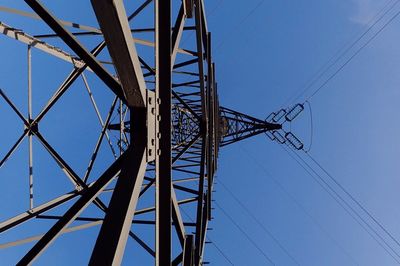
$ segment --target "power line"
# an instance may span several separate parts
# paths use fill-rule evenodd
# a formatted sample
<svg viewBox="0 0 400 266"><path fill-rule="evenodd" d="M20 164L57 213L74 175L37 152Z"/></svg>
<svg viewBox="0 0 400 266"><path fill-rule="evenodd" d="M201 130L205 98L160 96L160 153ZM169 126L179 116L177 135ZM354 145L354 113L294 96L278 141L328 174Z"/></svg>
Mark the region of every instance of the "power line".
<svg viewBox="0 0 400 266"><path fill-rule="evenodd" d="M314 174L314 175L303 165L289 153L290 152L281 146L288 154L291 158L295 160L319 185L342 207L344 211L350 215L377 243L400 265L400 261L380 242L381 241L396 255L396 256L400 258L400 256L386 240L367 222L363 218L341 195L314 170L304 159L300 157L297 153L293 152ZM315 177L315 176L321 181L325 184L325 186L320 183ZM374 236L370 231L371 231L380 239L380 241ZM347 208L341 203L343 202L347 207ZM353 212L351 214L350 210ZM355 217L357 215L358 219Z"/></svg>
<svg viewBox="0 0 400 266"><path fill-rule="evenodd" d="M258 245L247 233L229 214L216 202L214 202L215 205L235 226L249 241L262 255L270 264L275 265L275 264L272 260Z"/></svg>
<svg viewBox="0 0 400 266"><path fill-rule="evenodd" d="M206 236L206 239L211 242L211 243L225 259L229 264L234 265L230 259L228 257L219 247L209 236Z"/></svg>
<svg viewBox="0 0 400 266"><path fill-rule="evenodd" d="M324 171L324 172L336 185L340 187L343 192L353 201L379 226L400 248L400 244L398 240L380 223L363 205L356 199L352 196L350 192L343 187L324 167L313 157L308 153L307 152L308 157L322 170Z"/></svg>
<svg viewBox="0 0 400 266"><path fill-rule="evenodd" d="M313 162L332 180L336 185L340 187L343 192L366 214L399 246L400 244L398 240L358 201L354 197L331 175L313 158L310 154L306 153ZM365 43L338 69L319 87L307 98L307 100L311 99L317 93L332 79L357 55L373 40L400 14L400 11L398 11ZM379 19L374 22L358 39L349 47L324 71L319 75L317 79L308 86L303 91L295 100L299 98L322 76L335 64L352 48L387 14L397 5L400 1L396 1L388 10L381 15ZM306 162L296 153L295 153L319 178L350 208L385 244L399 257L398 253L373 229L343 198L337 194L335 190L323 180L321 176ZM389 5L390 1L389 2L385 7ZM307 172L311 174L308 170ZM396 259L397 263L399 261ZM296 160L300 165L300 163ZM340 206L344 207L343 205ZM351 217L355 218L354 216Z"/></svg>
<svg viewBox="0 0 400 266"><path fill-rule="evenodd" d="M397 18L400 13L400 11L398 11L390 20L383 25L383 27L378 30L371 38L354 53L341 67L337 70L322 84L306 99L309 100L323 88L325 87L327 83L331 80L346 66L363 50L366 46L380 34L393 20Z"/></svg>
<svg viewBox="0 0 400 266"><path fill-rule="evenodd" d="M287 101L282 106L289 104L289 102L293 102L297 100L307 91L320 79L338 62L369 32L371 31L373 27L383 19L399 2L399 0L396 0L394 4L390 8L384 12L385 9L389 6L392 1L393 0L389 0L379 12L370 20L368 24L370 25L360 36L349 45L347 44L345 45L332 57L319 69L315 75L316 77L310 79L307 86L294 98L290 96ZM381 16L378 15L383 12Z"/></svg>
<svg viewBox="0 0 400 266"><path fill-rule="evenodd" d="M272 232L267 229L258 219L244 204L240 201L228 187L221 182L221 179L218 179L220 184L229 194L238 204L242 209L246 211L255 222L262 228L264 232L268 234L274 241L286 254L295 264L300 265L298 262L288 251L272 233Z"/></svg>
<svg viewBox="0 0 400 266"><path fill-rule="evenodd" d="M362 217L340 194L315 171L304 159L300 157L297 153L293 152L318 178L320 180L330 189L328 191L325 186L324 188L321 183L317 181L314 177L305 167L301 165L299 161L296 160L299 165L315 180L319 183L319 184L346 212L366 231L386 252L400 264L400 262L391 254L387 248L383 246L383 245L368 229L372 231L398 258L400 255L395 251L391 245L389 245L383 237L367 222ZM353 214L341 203L342 201L353 213ZM363 224L356 218L357 216L363 223ZM329 192L332 190L333 194ZM335 194L336 196L332 195ZM340 203L339 198L341 201Z"/></svg>
<svg viewBox="0 0 400 266"><path fill-rule="evenodd" d="M280 182L273 175L253 156L245 149L242 146L238 145L250 159L259 166L259 167L266 175L268 177L289 197L306 216L333 242L345 255L357 265L359 265L348 251L346 251L344 247L322 226L322 224L317 221L306 209Z"/></svg>
<svg viewBox="0 0 400 266"><path fill-rule="evenodd" d="M214 6L214 7L211 11L206 14L206 17L209 18L214 14L214 13L220 6L223 2L225 0L219 0Z"/></svg>
<svg viewBox="0 0 400 266"><path fill-rule="evenodd" d="M230 33L229 36L232 36L234 32L238 30L241 25L259 8L265 1L266 0L260 0L243 18L239 21ZM224 44L226 40L227 39L224 39L220 41L220 42L216 47L215 51L218 51Z"/></svg>

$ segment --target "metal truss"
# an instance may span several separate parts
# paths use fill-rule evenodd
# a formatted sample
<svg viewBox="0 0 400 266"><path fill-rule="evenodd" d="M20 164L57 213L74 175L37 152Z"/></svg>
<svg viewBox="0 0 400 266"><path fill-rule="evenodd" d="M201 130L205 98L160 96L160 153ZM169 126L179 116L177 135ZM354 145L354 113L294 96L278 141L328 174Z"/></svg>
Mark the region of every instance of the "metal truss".
<svg viewBox="0 0 400 266"><path fill-rule="evenodd" d="M36 242L19 261L18 265L29 265L44 252L60 235L98 226L99 230L88 264L93 265L120 265L129 239L137 243L156 265L201 265L204 261L204 254L208 224L211 219L213 183L219 148L261 133L282 129L280 123L266 122L220 106L218 98L215 65L212 59L211 34L208 30L203 0L146 0L129 13L122 0L90 0L99 28L61 20L38 0L24 0L35 13L29 13L0 6L0 11L37 20L51 28L52 34L31 35L0 22L0 32L6 36L26 45L28 50L28 115L24 116L7 92L8 88L0 90L4 105L10 108L24 126L23 131L8 151L2 147L0 170L27 137L29 142L29 209L0 223L0 234L15 230L25 222L33 228L38 220L55 220L45 233L0 244L0 248L9 248L31 242ZM50 113L71 87L81 79L100 125L99 135L85 171L80 175L46 138L40 126L43 119ZM31 52L34 48L69 63L72 70L36 117L32 112L32 73ZM74 190L38 205L34 205L33 161L32 138L37 139L62 170L73 186ZM112 96L105 116L101 111L105 107L96 102L90 82L86 76L90 73L107 88ZM114 160L97 177L93 172L104 141L108 145ZM148 24L137 28L131 27L142 13L146 13ZM138 225L149 226L144 237L133 232ZM92 38L90 44L100 39L91 51L87 49L83 38ZM89 207L94 207L101 215L83 215ZM50 44L53 40L62 41L62 47ZM59 210L60 206L64 206L62 215L51 212ZM183 38L184 34L189 44L185 48ZM141 33L145 34L143 38L136 38ZM143 52L143 47L148 48L148 52ZM72 33L71 28L79 31Z"/></svg>
<svg viewBox="0 0 400 266"><path fill-rule="evenodd" d="M220 128L219 126L221 136L220 143L221 146L225 146L242 140L268 131L273 131L281 129L283 125L275 123L267 122L250 116L227 108L221 107L220 110Z"/></svg>

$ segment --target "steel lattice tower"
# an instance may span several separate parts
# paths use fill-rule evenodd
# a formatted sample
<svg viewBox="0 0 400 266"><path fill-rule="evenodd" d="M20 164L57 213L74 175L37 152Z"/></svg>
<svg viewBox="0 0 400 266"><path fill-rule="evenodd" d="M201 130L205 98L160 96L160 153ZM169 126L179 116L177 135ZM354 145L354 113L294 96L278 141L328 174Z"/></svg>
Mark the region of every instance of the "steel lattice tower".
<svg viewBox="0 0 400 266"><path fill-rule="evenodd" d="M29 149L29 208L0 222L0 234L17 229L21 224L28 223L33 228L38 220L50 220L54 222L43 234L1 244L4 249L33 241L37 241L20 260L19 265L29 264L45 251L60 235L96 226L100 227L89 261L90 265L117 265L121 263L128 239L135 240L154 260L156 265L202 265L208 224L211 219L213 182L220 148L261 133L268 133L271 139L279 138L282 125L274 112L266 121L220 106L216 78L216 67L212 59L212 40L207 25L203 0L145 0L128 14L122 0L90 0L99 28L63 21L38 0L24 0L35 13L29 13L0 6L1 10L15 15L36 19L48 26L54 33L33 36L4 22L0 22L0 32L28 48L28 116L24 115L9 95L9 88L1 88L2 105L10 108L24 128L15 142L6 147L1 147L0 170L12 156L24 139L28 137ZM79 174L46 138L40 123L81 77L101 125L100 136L90 144L82 143L81 148L86 145L93 149L84 173ZM69 63L72 70L36 117L32 112L32 69L31 54L35 49ZM73 190L38 205L34 204L34 170L32 156L32 139L36 139L52 157L72 184ZM89 79L85 75L92 75L110 91L112 96L105 117L101 113L92 93ZM100 175L94 176L93 172L102 142L109 146L114 159ZM148 226L145 237L141 237L133 232L137 225ZM146 11L147 21L134 28L136 18ZM82 38L91 38L91 43L99 40L92 50L87 49ZM102 214L87 216L82 214L90 206ZM66 204L62 216L51 213ZM183 34L192 45L189 49L184 47ZM146 34L147 38L136 38L140 34ZM59 45L49 44L55 39ZM143 53L142 46L150 50ZM142 207L143 200L148 206Z"/></svg>

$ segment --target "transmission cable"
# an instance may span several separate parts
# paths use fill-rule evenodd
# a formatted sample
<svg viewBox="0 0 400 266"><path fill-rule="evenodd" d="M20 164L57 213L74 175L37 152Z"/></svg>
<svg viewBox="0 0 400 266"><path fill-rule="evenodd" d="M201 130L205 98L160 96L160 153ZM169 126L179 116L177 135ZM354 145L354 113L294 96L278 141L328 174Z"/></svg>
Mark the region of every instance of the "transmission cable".
<svg viewBox="0 0 400 266"><path fill-rule="evenodd" d="M346 66L373 40L393 21L397 18L400 13L400 11L398 11L395 15L391 17L389 21L388 21L365 43L347 60L342 64L340 68L335 71L330 77L315 90L306 100L309 100L314 96L323 88Z"/></svg>
<svg viewBox="0 0 400 266"><path fill-rule="evenodd" d="M244 17L240 20L232 30L229 35L230 36L232 36L234 32L238 30L241 25L255 12L265 1L266 0L260 0ZM224 44L226 40L227 39L224 39L220 41L219 44L217 44L215 51L217 51L221 49L221 48Z"/></svg>
<svg viewBox="0 0 400 266"><path fill-rule="evenodd" d="M239 145L240 148L244 151L245 155L258 165L258 166L266 175L268 177L287 195L308 218L324 233L325 233L328 238L351 260L357 265L361 265L359 263L355 261L355 260L349 252L345 250L343 246L318 222L306 209L287 189L283 186L281 182L272 175L263 165L263 164L258 161L256 157L252 156L246 149Z"/></svg>
<svg viewBox="0 0 400 266"><path fill-rule="evenodd" d="M265 233L269 235L280 248L295 264L300 265L299 263L288 251L272 233L272 232L267 229L254 214L250 211L248 207L245 206L238 198L221 180L222 179L218 179L219 183L229 194L242 209L249 214L250 217L262 228Z"/></svg>
<svg viewBox="0 0 400 266"><path fill-rule="evenodd" d="M400 256L388 242L367 222L347 201L317 172L302 158L296 153L291 150L295 156L296 155L304 164L302 165L299 161L290 154L289 151L282 146L281 147L287 152L289 156L293 159L311 176L321 187L323 189L342 207L344 211L350 215L379 245L399 264L400 264L399 260ZM389 248L398 258L397 258L386 248ZM314 173L314 175L304 166L305 164L308 168ZM317 180L319 180L325 184L325 186ZM386 246L386 247L380 242L381 240ZM344 203L347 207L347 208L342 204ZM376 235L379 239L379 240L374 236ZM353 212L351 214L350 210ZM375 234L373 236L372 232ZM319 179L314 178L316 177Z"/></svg>
<svg viewBox="0 0 400 266"><path fill-rule="evenodd" d="M232 262L227 256L219 247L209 236L206 236L206 239L211 242L218 251L225 259L230 265L235 265Z"/></svg>
<svg viewBox="0 0 400 266"><path fill-rule="evenodd" d="M357 200L328 172L324 169L320 163L318 163L306 150L306 153L311 160L322 170L323 170L328 177L354 202L355 202L357 206L361 208L385 233L400 247L400 243L369 211ZM312 94L307 98L307 101L313 97L316 94L334 77L357 55L389 25L400 13L400 11L398 11L363 45L336 71ZM400 1L398 0L385 12L384 12L380 18L367 29L349 48L344 51L339 58L335 60L331 66L333 65L357 43L362 38L389 12L397 5ZM306 163L308 167L312 168L307 163ZM304 164L306 162L303 160ZM295 98L298 99L299 97Z"/></svg>
<svg viewBox="0 0 400 266"><path fill-rule="evenodd" d="M333 57L328 60L326 64L321 67L319 71L317 71L316 75L315 73L316 77L311 79L310 82L293 100L289 100L294 97L289 97L287 101L283 105L290 103L288 102L293 102L299 99L306 92L320 79L338 62L359 42L374 28L395 6L400 2L400 0L396 0L390 8L384 12L384 11L393 0L389 0L386 4L369 22L370 26L355 40L349 45L344 45ZM378 15L383 12L381 16ZM333 62L330 65L329 62Z"/></svg>
<svg viewBox="0 0 400 266"><path fill-rule="evenodd" d="M370 25L359 37L350 44L350 42L345 45L334 54L315 74L314 78L309 79L307 83L309 84L299 94L293 98L293 96L288 98L284 104L284 106L292 102L293 102L299 98L309 89L332 67L353 47L386 15L393 7L393 6L388 10L378 19L373 23L373 22L389 5L393 0L389 0L383 8L366 24ZM396 0L396 5L399 0ZM333 62L330 64L328 63ZM347 45L347 50L346 48Z"/></svg>
<svg viewBox="0 0 400 266"><path fill-rule="evenodd" d="M316 160L311 154L307 153L307 155L330 179L348 196L351 200L355 202L357 206L359 206L376 224L389 236L400 248L400 244L399 242L382 224L368 211L355 197L351 195L351 193L347 190L338 182L336 178L335 178L317 161Z"/></svg>
<svg viewBox="0 0 400 266"><path fill-rule="evenodd" d="M224 209L216 202L214 202L215 205L231 222L247 239L262 255L270 264L275 265L276 265L272 260L259 246L247 233Z"/></svg>
<svg viewBox="0 0 400 266"><path fill-rule="evenodd" d="M249 241L263 256L270 264L275 265L275 264L272 260L257 244L246 232L238 223L236 223L232 217L216 202L213 203L222 211L222 212L232 223L232 224L236 226L240 231ZM187 213L186 215L188 216ZM197 181L196 183L198 183ZM190 220L190 217L189 218Z"/></svg>

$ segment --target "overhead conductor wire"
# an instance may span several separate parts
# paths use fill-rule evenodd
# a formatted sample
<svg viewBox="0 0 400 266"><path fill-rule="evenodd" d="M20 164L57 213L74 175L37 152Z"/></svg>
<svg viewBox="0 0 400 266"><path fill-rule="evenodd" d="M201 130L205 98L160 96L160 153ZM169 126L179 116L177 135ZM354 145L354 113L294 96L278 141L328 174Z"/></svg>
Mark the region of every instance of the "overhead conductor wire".
<svg viewBox="0 0 400 266"><path fill-rule="evenodd" d="M232 217L232 216L227 213L217 202L214 202L215 205L231 222L248 240L262 255L270 264L275 265L276 265L272 259L263 251L260 247L247 233Z"/></svg>
<svg viewBox="0 0 400 266"><path fill-rule="evenodd" d="M357 265L359 265L351 255L348 251L346 251L342 245L319 223L306 209L280 182L268 171L265 168L262 163L261 163L244 148L241 146L239 146L250 159L257 164L262 171L290 198L307 217L324 233L325 233L328 238L351 260ZM304 168L304 170L308 171L308 170Z"/></svg>
<svg viewBox="0 0 400 266"><path fill-rule="evenodd" d="M346 190L332 175L327 172L325 168L319 163L306 151L306 153L311 160L346 194L365 214L377 224L379 228L381 228L400 248L400 243L368 210ZM342 64L340 68L338 69L323 83L307 98L307 102L309 100L316 94L332 79L357 55L373 40L393 21L397 18L400 13L400 11L398 11L365 43L346 61ZM368 28L366 32L365 32L336 60L334 62L331 66L334 64L356 44L367 33L388 13L400 2L399 0L397 0L387 11L383 13L379 19ZM375 231L377 230L372 230L385 244L387 246L399 257L399 254ZM307 163L300 157L295 153L312 171L319 176L308 163ZM363 222L367 224L370 229L372 229L369 224L362 219ZM351 210L359 216L352 207Z"/></svg>
<svg viewBox="0 0 400 266"><path fill-rule="evenodd" d="M281 146L288 154L291 158L297 162L310 176L337 202L343 209L347 213L378 243L398 264L400 264L399 260L400 256L396 250L366 221L337 191L319 174L301 157L295 152L291 150L294 155L303 162L303 164L292 155L291 155L289 151L282 146ZM308 168L308 169L304 166L305 164ZM312 173L308 170L309 168L312 172ZM392 254L393 252L396 256L396 257ZM379 240L376 238L378 236ZM390 250L389 252L388 247Z"/></svg>
<svg viewBox="0 0 400 266"><path fill-rule="evenodd" d="M298 100L319 80L337 63L357 44L395 7L400 1L400 0L396 0L386 11L384 11L390 4L393 1L391 0L386 3L386 5L370 20L368 28L355 40L346 48L347 44L341 49L323 66L320 69L315 75L317 76L309 81L311 82L294 98L290 101L291 97L283 104L286 105L290 102L292 103ZM334 77L367 45L399 14L397 14L387 23L373 36L362 46L336 71L316 90L318 91L322 88ZM307 100L314 96L316 93L315 91ZM329 64L332 60L334 61Z"/></svg>
<svg viewBox="0 0 400 266"><path fill-rule="evenodd" d="M219 179L219 183L229 194L242 209L262 228L265 233L269 235L280 248L296 265L300 265L298 262L271 232L271 231L266 228L262 223L249 209L249 208L245 206L231 190Z"/></svg>

